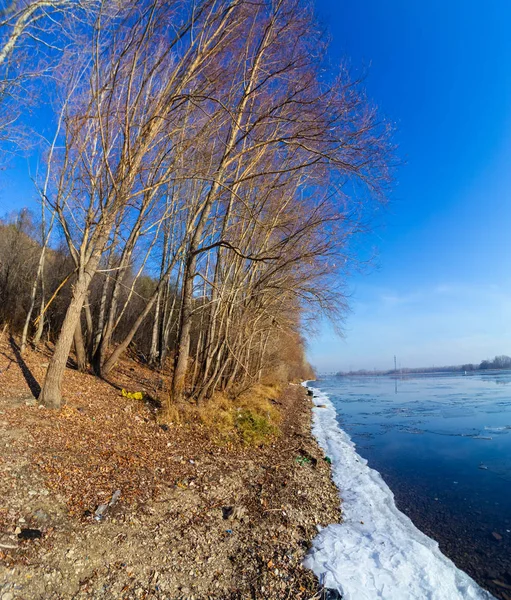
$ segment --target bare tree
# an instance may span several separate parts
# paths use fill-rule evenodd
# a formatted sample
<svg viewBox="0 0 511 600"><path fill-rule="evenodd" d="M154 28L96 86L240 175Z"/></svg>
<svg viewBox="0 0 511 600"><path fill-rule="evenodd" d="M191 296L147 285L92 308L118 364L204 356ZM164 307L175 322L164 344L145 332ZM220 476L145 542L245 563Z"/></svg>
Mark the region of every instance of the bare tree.
<svg viewBox="0 0 511 600"><path fill-rule="evenodd" d="M23 326L22 345L24 349L39 297L38 337L42 332L49 308L44 288L47 284L45 262L53 251L48 239L56 226L65 238L67 272L49 293L59 305L59 317L46 320L60 330L40 398L46 406L60 407L62 378L73 343L79 369L90 363L97 375L108 376L130 344L141 344L147 362L163 367L169 354L173 364L169 405L191 399L201 403L217 389L233 394L270 376L285 378L303 367L301 332L307 319L321 311L341 320L345 305L343 282L352 262L351 239L362 230L375 202L383 202L390 159L389 132L345 70L327 81L322 75L325 48L306 0L277 0L271 3L242 0L199 0L185 4L177 0L143 0L135 4L104 0L94 5L54 0L51 10L82 10L87 17L73 33L70 27L53 76L59 86L54 102L60 105L54 137L46 153L46 170L39 188L43 209L43 228ZM0 64L6 64L22 39L51 18L40 5L30 13L14 12L9 26L15 36ZM282 350L291 343L300 348L295 352ZM18 21L23 31L14 33Z"/></svg>
<svg viewBox="0 0 511 600"><path fill-rule="evenodd" d="M23 141L24 145L32 146L29 118L18 124L19 117L24 114L26 107L34 108L42 97L46 97L47 85L51 85L51 75L65 49L77 42L76 34L93 16L99 4L99 0L2 0L0 4L0 136L10 143Z"/></svg>
<svg viewBox="0 0 511 600"><path fill-rule="evenodd" d="M92 279L96 272L116 221L123 220L128 228L133 211L141 213L143 198L155 198L159 188L169 181L176 137L175 132L183 126L182 109L186 107L193 82L199 80L205 59L222 47L224 37L229 29L234 3L207 2L192 7L184 15L180 4L155 2L128 8L127 14L108 16L100 12L94 33L89 86L66 122L65 151L62 161L60 184L53 205L65 235L77 272L72 297L42 389L41 400L48 406L58 407L61 402L61 381L78 319ZM194 28L201 24L197 36Z"/></svg>
<svg viewBox="0 0 511 600"><path fill-rule="evenodd" d="M347 240L360 226L364 198L349 198L343 190L349 182L377 197L387 179L388 135L344 71L331 85L323 84L319 78L322 45L316 35L310 13L301 1L283 0L269 5L248 5L247 31L238 37L244 45L236 51L246 57L241 68L234 71L221 106L226 107L223 120L219 117L218 134L224 140L217 154L209 186L186 251L182 291L181 315L172 390L174 402L181 402L185 393L193 318L197 309L194 297L195 281L198 276L210 285L210 308L207 328L199 338L203 348L195 354L202 365L188 385L188 391L200 399L211 392L222 379L232 382L241 370L247 378L252 350L250 328L262 318L257 313L268 311L266 297L273 297L275 290L289 299L298 298L303 305L312 302L332 312L337 295L315 290L310 277L316 272L315 284L334 270L325 267L328 261L341 256ZM201 261L209 266L201 273ZM252 323L247 314L255 310ZM213 256L204 262L204 255Z"/></svg>

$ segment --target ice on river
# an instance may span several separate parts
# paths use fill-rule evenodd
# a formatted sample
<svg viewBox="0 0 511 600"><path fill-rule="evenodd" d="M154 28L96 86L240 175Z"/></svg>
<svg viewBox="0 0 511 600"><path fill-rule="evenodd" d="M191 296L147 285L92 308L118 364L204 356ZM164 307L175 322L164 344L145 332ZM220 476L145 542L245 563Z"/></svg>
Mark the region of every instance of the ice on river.
<svg viewBox="0 0 511 600"><path fill-rule="evenodd" d="M311 569L326 587L340 592L344 600L488 600L494 597L484 590L440 551L437 543L417 529L409 518L397 509L392 492L377 471L368 467L367 461L358 455L350 438L337 424L335 409L327 396L317 389L311 388L314 392L313 432L325 454L331 458L333 477L342 497L343 523L331 525L321 530L316 538L304 564Z"/></svg>

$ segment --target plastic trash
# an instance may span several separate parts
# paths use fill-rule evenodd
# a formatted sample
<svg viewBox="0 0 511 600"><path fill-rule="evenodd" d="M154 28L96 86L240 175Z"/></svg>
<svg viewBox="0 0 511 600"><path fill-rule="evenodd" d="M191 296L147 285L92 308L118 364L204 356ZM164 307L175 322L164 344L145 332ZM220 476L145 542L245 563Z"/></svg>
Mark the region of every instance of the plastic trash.
<svg viewBox="0 0 511 600"><path fill-rule="evenodd" d="M114 506L120 498L121 494L121 490L116 490L113 494L109 503L107 504L102 504L98 506L94 514L94 518L96 521L100 521L104 519L108 510Z"/></svg>

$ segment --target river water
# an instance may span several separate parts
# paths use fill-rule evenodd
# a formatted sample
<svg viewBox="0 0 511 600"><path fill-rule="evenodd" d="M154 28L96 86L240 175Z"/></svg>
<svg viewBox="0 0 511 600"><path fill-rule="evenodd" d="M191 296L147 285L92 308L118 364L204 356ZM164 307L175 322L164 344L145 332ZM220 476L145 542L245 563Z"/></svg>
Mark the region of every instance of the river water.
<svg viewBox="0 0 511 600"><path fill-rule="evenodd" d="M466 375L456 374L401 377L331 378L319 380L312 385L328 395L336 410L338 424L351 437L359 454L368 461L369 466L378 470L394 494L397 507L412 519L417 527L438 542L443 553L497 598L511 599L511 371Z"/></svg>

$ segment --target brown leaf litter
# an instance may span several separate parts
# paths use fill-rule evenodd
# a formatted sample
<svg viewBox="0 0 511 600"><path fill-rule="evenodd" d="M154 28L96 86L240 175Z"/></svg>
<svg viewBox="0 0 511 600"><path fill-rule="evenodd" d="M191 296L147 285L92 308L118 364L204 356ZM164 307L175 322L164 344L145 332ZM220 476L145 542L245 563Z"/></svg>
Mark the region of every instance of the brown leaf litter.
<svg viewBox="0 0 511 600"><path fill-rule="evenodd" d="M38 384L42 382L49 356L31 351L23 359L25 365L22 369L10 345L3 343L0 352L0 598L21 599L210 599L292 599L319 598L317 580L300 565L317 528L340 520L338 494L330 479L329 467L310 432L310 401L300 386L288 386L279 401L282 414L281 435L264 447L248 447L234 443L220 445L201 425L174 424L164 429L157 424L153 405L123 396L120 389L144 390L156 400L165 393L165 383L161 376L134 362L123 359L110 383L68 368L66 373L65 406L59 413L39 407L28 389L27 370ZM108 503L117 489L122 493L100 523L93 518L97 506ZM24 528L41 531L41 539L20 540L18 535Z"/></svg>

